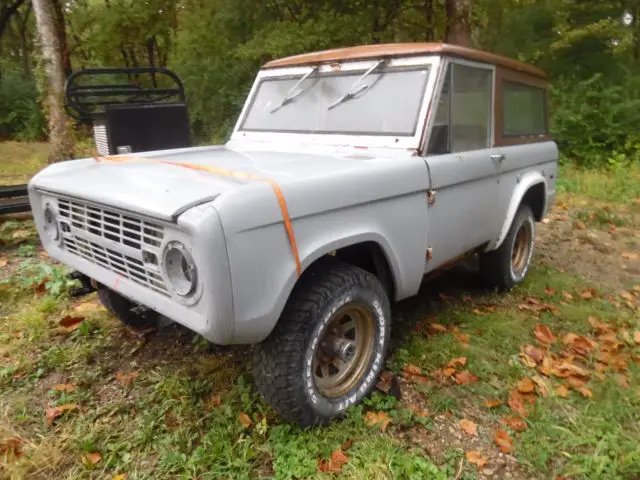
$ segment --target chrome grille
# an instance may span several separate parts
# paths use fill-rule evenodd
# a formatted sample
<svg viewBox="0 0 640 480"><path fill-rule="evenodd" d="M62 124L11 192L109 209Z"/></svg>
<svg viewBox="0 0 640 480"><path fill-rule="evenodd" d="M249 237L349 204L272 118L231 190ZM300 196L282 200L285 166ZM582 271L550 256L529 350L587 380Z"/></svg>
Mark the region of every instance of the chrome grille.
<svg viewBox="0 0 640 480"><path fill-rule="evenodd" d="M67 251L118 274L127 279L165 296L171 296L159 271L158 260L164 236L164 229L161 224L138 218L117 210L66 198L57 198L58 209L64 246Z"/></svg>
<svg viewBox="0 0 640 480"><path fill-rule="evenodd" d="M81 237L77 237L64 236L64 243L68 251L110 270L119 273L128 279L164 295L169 296L164 282L159 272L139 260L108 248L102 246Z"/></svg>
<svg viewBox="0 0 640 480"><path fill-rule="evenodd" d="M163 228L159 225L123 214L113 210L81 203L77 201L60 198L57 203L60 217L68 220L71 226L141 251L143 246L160 248L164 235Z"/></svg>

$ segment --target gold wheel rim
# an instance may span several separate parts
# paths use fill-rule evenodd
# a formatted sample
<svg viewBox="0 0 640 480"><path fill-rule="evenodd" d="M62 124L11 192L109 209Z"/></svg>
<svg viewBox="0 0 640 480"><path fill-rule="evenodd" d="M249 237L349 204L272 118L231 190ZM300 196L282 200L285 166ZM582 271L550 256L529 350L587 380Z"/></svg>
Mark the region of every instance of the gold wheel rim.
<svg viewBox="0 0 640 480"><path fill-rule="evenodd" d="M376 330L374 318L372 312L363 305L354 303L344 306L336 312L327 325L321 339L316 348L312 365L316 387L323 396L330 398L336 398L344 395L357 385L366 373L372 357Z"/></svg>
<svg viewBox="0 0 640 480"><path fill-rule="evenodd" d="M521 225L516 235L512 251L512 266L513 272L518 274L524 271L527 265L531 248L531 244L530 240L531 236L531 230L526 222L525 224Z"/></svg>

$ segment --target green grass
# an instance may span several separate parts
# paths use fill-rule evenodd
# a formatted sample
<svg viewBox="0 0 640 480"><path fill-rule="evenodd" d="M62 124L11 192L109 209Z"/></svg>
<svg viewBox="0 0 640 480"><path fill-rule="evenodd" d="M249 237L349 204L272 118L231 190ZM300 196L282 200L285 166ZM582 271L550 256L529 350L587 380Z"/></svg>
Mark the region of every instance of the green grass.
<svg viewBox="0 0 640 480"><path fill-rule="evenodd" d="M560 166L557 185L559 193L567 193L590 198L602 202L621 204L625 204L640 198L640 164L621 165L614 168L600 170L579 168L569 163Z"/></svg>
<svg viewBox="0 0 640 480"><path fill-rule="evenodd" d="M492 439L501 417L513 415L506 402L519 380L537 373L518 359L522 345L537 345L533 332L537 323L546 323L560 340L566 333L593 336L588 316L596 316L615 328L628 361L628 388L622 388L611 370L587 383L594 396L588 399L573 390L569 398L537 397L522 433L513 432L515 461L513 478L555 478L558 474L578 479L630 479L640 476L640 367L640 347L622 336L640 330L638 312L614 303L606 286L598 286L597 298L584 300L579 294L590 285L574 273L557 271L552 265L536 264L526 282L509 294L459 291L443 282L430 283L420 298L398 305L396 346L386 367L400 377L406 364L418 365L430 380L427 385L403 383L403 399L376 393L328 427L304 430L281 422L254 390L248 346L213 350L202 338L174 325L144 338L131 332L101 309L84 310L82 326L70 333L58 325L61 318L72 313L78 301L69 298L63 268L40 256L32 224L28 221L0 222L0 254L10 261L0 276L0 450L8 438L20 438L22 457L0 454L0 478L106 478L126 473L130 479L183 478L216 479L272 478L425 479L480 478L478 469L464 460L464 451L478 450L489 459L488 468L495 468L498 451ZM564 166L560 176L560 202L607 202L633 209L640 192L639 168L625 172L587 172ZM466 368L479 378L475 384L457 385L449 380L441 384L428 377L456 357L466 357ZM458 431L460 418L473 419L479 426L478 439L462 438L463 446L449 444L448 431ZM338 475L323 474L317 464L342 447L349 460ZM15 176L20 166L6 168L6 152L36 150L42 147L0 144L1 170ZM369 411L385 412L391 420L386 432L366 425L363 415ZM447 332L429 335L415 329L417 323L428 318L449 328ZM519 307L532 297L555 306L557 311L535 313ZM47 408L76 404L49 426L46 419ZM482 405L493 398L505 402L491 410ZM422 418L408 408L416 405L430 413ZM100 459L95 465L85 459L88 453L99 453ZM560 341L551 348L559 356L565 348ZM55 390L57 384L74 385L71 391ZM468 346L463 344L455 334L469 334ZM450 298L438 300L437 291L443 288ZM251 426L242 425L241 413L251 418ZM546 379L552 390L561 380ZM608 224L611 218L585 220ZM574 299L568 301L562 292L570 292ZM591 356L585 366L596 366ZM443 443L441 454L432 453ZM503 478L500 469L493 478ZM132 382L121 381L128 374Z"/></svg>
<svg viewBox="0 0 640 480"><path fill-rule="evenodd" d="M0 142L0 185L9 185L25 183L46 164L48 149L47 143L31 143L10 141Z"/></svg>

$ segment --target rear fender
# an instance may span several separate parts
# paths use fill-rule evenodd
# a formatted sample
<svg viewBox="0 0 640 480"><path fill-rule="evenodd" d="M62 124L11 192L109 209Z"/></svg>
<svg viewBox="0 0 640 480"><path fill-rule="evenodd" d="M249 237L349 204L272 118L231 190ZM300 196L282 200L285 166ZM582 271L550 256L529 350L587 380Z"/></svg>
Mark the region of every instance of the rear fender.
<svg viewBox="0 0 640 480"><path fill-rule="evenodd" d="M505 239L508 233L514 218L524 197L531 187L539 184L543 184L545 188L545 195L543 196L545 204L542 211L546 211L547 194L547 186L545 178L540 172L535 171L525 174L515 188L510 200L505 219L496 240L489 244L486 251L490 251L499 248Z"/></svg>

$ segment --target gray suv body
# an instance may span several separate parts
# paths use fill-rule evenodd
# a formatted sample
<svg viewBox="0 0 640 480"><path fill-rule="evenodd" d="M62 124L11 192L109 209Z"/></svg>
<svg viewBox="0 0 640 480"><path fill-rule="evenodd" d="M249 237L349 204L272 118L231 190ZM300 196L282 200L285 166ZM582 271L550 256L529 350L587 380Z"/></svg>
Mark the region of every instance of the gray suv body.
<svg viewBox="0 0 640 480"><path fill-rule="evenodd" d="M283 418L307 425L326 422L369 393L382 366L389 335L390 303L416 294L425 274L435 273L470 254L479 255L482 275L490 286L505 290L524 280L534 251L535 222L542 219L554 200L558 150L547 134L546 75L534 67L484 52L442 44L390 44L325 51L272 61L260 69L230 140L224 145L91 158L58 163L45 168L30 181L29 190L35 221L48 254L93 279L106 308L133 326L150 321L134 309L137 305L182 324L216 344L258 343L254 364L257 387Z"/></svg>

